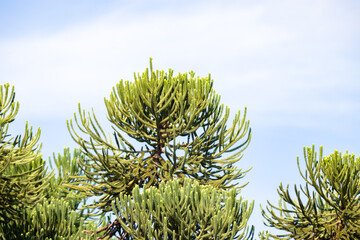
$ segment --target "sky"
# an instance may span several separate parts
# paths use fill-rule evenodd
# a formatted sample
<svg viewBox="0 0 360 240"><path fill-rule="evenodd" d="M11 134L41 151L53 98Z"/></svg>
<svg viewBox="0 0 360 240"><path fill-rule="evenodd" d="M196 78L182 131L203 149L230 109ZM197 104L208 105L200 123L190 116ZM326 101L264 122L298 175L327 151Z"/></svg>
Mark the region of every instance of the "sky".
<svg viewBox="0 0 360 240"><path fill-rule="evenodd" d="M333 0L213 1L171 1L159 0L109 1L80 0L48 1L42 0L24 1L16 0L10 1L0 0L0 84L8 83L15 87L16 99L20 104L20 111L11 128L13 134L22 134L26 120L35 130L41 127L42 154L46 160L54 153L61 153L65 147L77 148L67 131L66 123L78 109L78 102L86 110L93 109L104 126L110 126L106 120L104 97L108 98L114 86L122 79L132 81L134 72L143 72L152 57L154 69L174 69L175 73L183 73L192 70L200 77L212 76L215 92L221 96L221 102L230 108L232 114L247 107L247 115L252 131L251 142L237 166L244 169L253 168L240 183L250 182L242 191L243 199L255 200L255 208L250 221L256 228L256 232L263 230L274 230L264 227L259 204L265 207L267 200L275 204L278 200L277 189L280 183L293 185L303 183L297 168L297 156L303 161L303 147L315 145L316 150L323 146L325 156L336 150L360 155L360 1L337 1Z"/></svg>

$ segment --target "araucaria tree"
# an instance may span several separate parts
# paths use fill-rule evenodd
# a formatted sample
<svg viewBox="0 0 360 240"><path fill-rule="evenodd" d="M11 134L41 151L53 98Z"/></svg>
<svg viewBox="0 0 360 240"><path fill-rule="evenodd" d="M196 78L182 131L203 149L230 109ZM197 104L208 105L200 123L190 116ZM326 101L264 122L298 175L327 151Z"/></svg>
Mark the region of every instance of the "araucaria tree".
<svg viewBox="0 0 360 240"><path fill-rule="evenodd" d="M10 231L16 220L21 220L21 215L26 208L42 200L42 194L48 183L49 177L45 178L44 162L41 158L39 151L40 147L38 143L40 132L40 128L34 135L31 128L29 129L27 123L25 127L24 135L12 137L8 132L10 123L13 122L18 112L19 104L14 101L15 96L14 89L8 84L0 85L0 238L7 239L11 239L11 236L6 235Z"/></svg>
<svg viewBox="0 0 360 240"><path fill-rule="evenodd" d="M9 131L10 124L14 121L19 109L19 103L15 101L15 89L8 84L0 85L0 239L9 240L36 240L40 239L55 240L69 240L88 239L83 230L83 225L87 230L96 227L94 223L87 220L88 215L86 211L77 210L83 199L82 194L64 187L64 184L72 182L74 176L82 173L77 164L77 159L83 157L79 150L75 150L72 158L68 149L64 150L64 154L54 158L58 172L57 176L47 172L44 161L41 156L39 143L40 129L34 134L31 128L26 123L24 135L12 136Z"/></svg>
<svg viewBox="0 0 360 240"><path fill-rule="evenodd" d="M326 157L322 157L322 149L321 147L318 159L314 147L304 149L305 163L305 171L301 171L298 158L299 171L302 177L305 181L305 185L298 188L295 184L295 196L292 197L289 192L289 186L285 189L281 183L278 190L281 200L278 207L271 204L267 207L268 213L263 210L263 215L267 221L267 225L286 232L282 235L278 235L268 234L275 239L317 239L322 240L339 239L360 239L360 157L356 157L352 154L346 153L342 155L338 150Z"/></svg>
<svg viewBox="0 0 360 240"><path fill-rule="evenodd" d="M98 196L97 200L90 206L99 209L99 214L105 214L112 211L118 215L116 220L100 231L105 230L104 237L119 235L119 239L185 239L181 232L187 232L187 239L244 239L249 229L246 224L252 210L252 204L237 199L231 194L221 193L234 188L237 196L242 186L237 186L236 180L241 179L246 172L234 166L240 159L250 140L249 121L245 120L246 108L242 117L239 111L229 123L229 108L220 103L220 96L215 93L210 75L204 78L195 77L193 72L175 75L171 69L166 73L162 71L153 71L150 59L150 68L140 75L135 75L135 81L121 81L114 87L109 99L105 99L108 119L112 125L113 135L107 135L96 118L94 112L88 114L79 106L79 114L72 120L68 121L68 127L72 137L80 146L88 161L79 161L85 173L73 187L91 196ZM172 206L162 203L171 199L164 198L162 190L155 194L153 188L167 189L164 184L170 184L170 180L179 201L181 196L182 186L192 184L198 191L193 195L202 201L198 203L202 208L198 209L192 198L178 202L182 217L193 217L189 223L174 216L172 223L168 218L169 214L161 219L156 218L156 214L145 214L156 210L147 208L153 206ZM127 203L123 199L133 200L134 211L143 211L134 217L129 209L122 211ZM209 194L209 190L199 190L198 184L214 189L211 193L223 196L219 197ZM207 220L201 223L196 221L194 214L204 214ZM140 195L138 188L142 189L144 196L135 198L133 194ZM157 231L152 235L146 235L150 228ZM140 199L147 199L155 205L148 205ZM219 211L227 211L231 215L218 215ZM192 208L184 206L193 202ZM161 211L171 211L168 207ZM154 196L146 195L153 192ZM224 234L229 231L234 234ZM230 210L235 206L236 211ZM131 236L132 231L136 236Z"/></svg>

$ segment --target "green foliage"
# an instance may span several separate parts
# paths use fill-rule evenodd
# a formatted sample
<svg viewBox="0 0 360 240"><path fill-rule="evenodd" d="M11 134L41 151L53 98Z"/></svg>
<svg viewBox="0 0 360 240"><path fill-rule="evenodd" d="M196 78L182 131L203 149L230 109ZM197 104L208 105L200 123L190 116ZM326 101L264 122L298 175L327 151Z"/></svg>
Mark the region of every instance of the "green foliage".
<svg viewBox="0 0 360 240"><path fill-rule="evenodd" d="M36 204L33 209L28 208L22 215L22 221L14 221L3 225L4 230L7 234L5 239L20 239L29 240L44 239L51 240L80 239L81 236L87 237L83 231L84 219L80 217L80 214L74 210L69 202L62 199L51 198Z"/></svg>
<svg viewBox="0 0 360 240"><path fill-rule="evenodd" d="M142 75L138 74L133 82L121 80L113 89L109 99L105 101L109 120L114 130L113 137L106 135L93 113L88 115L79 107L79 115L75 115L74 121L68 121L68 128L72 137L80 145L80 150L76 149L71 156L69 149L64 149L64 153L54 157L50 163L51 169L53 162L57 174L49 173L41 156L38 142L40 135L40 128L34 136L26 123L24 136L11 137L8 133L9 125L14 120L20 105L14 102L14 88L10 89L9 84L2 85L0 91L0 239L40 239L56 240L67 239L108 239L119 234L121 239L239 239L252 238L254 229L248 228L247 223L254 205L237 198L241 188L234 180L240 180L248 172L235 167L250 141L249 121L245 120L246 108L243 116L238 112L229 125L229 108L220 104L220 96L215 94L210 76L205 78L195 77L195 73L173 75L173 71L153 71L150 59L150 67ZM109 225L112 213L118 217ZM96 197L90 205L88 197ZM100 215L99 219L92 218Z"/></svg>
<svg viewBox="0 0 360 240"><path fill-rule="evenodd" d="M66 148L63 155L58 154L57 159L54 154L54 161L59 174L51 176L48 182L48 187L44 190L42 200L26 208L22 209L17 219L8 222L2 225L2 229L5 234L5 239L22 239L26 240L45 239L51 240L72 239L91 239L91 237L84 232L84 229L91 230L96 230L97 225L89 219L89 214L87 210L82 209L78 209L81 203L85 203L81 194L75 191L70 191L66 186L66 184L73 181L71 177L81 174L81 169L75 167L79 157L82 157L78 149L75 149L72 157L69 150L70 149Z"/></svg>
<svg viewBox="0 0 360 240"><path fill-rule="evenodd" d="M33 137L32 128L28 129L28 125L26 122L25 131L23 137L19 136L13 137L8 133L9 124L14 121L19 108L19 103L15 103L14 99L15 97L14 88L10 88L10 84L0 85L0 237L5 239L7 233L3 231L7 224L19 219L25 209L32 206L42 200L44 189L48 186L49 176L45 176L46 169L44 168L45 162L42 160L39 151L41 147L37 144L40 136L40 128Z"/></svg>
<svg viewBox="0 0 360 240"><path fill-rule="evenodd" d="M49 240L80 239L101 239L115 237L122 239L205 239L253 239L253 227L249 228L247 223L253 209L253 202L249 203L237 197L241 188L233 182L242 178L246 172L235 167L250 141L251 133L245 112L242 118L239 111L229 125L229 109L220 104L220 96L214 93L211 77L199 78L193 73L173 75L173 71L153 71L150 59L150 68L142 74L135 75L135 82L121 80L113 89L109 99L105 99L108 117L114 131L113 137L106 135L95 116L94 112L86 114L79 104L79 114L67 123L71 136L81 146L71 154L68 148L53 158L57 174L49 173L41 156L39 141L40 129L34 134L26 122L23 136L13 136L7 132L19 109L19 103L15 102L15 91L9 84L0 85L0 239ZM322 157L322 147L318 159L314 147L304 149L305 171L301 170L299 158L298 167L306 185L294 186L295 196L290 195L289 187L279 186L278 193L280 197L279 207L270 203L262 213L268 225L284 232L278 235L265 232L259 234L260 239L360 239L360 157L336 151L327 157ZM116 216L116 220L109 225L111 213ZM88 197L98 197L89 205ZM101 215L99 219L92 218Z"/></svg>
<svg viewBox="0 0 360 240"><path fill-rule="evenodd" d="M47 198L53 197L58 198L84 198L78 191L75 191L66 187L68 183L69 185L75 181L76 176L82 175L83 173L81 169L78 165L79 158L84 158L79 149L75 149L71 155L70 148L65 148L62 155L60 153L56 156L54 153L52 160L50 159L49 163L50 167L55 169L57 173L55 177L51 179L49 188L47 188ZM53 163L55 164L53 167Z"/></svg>
<svg viewBox="0 0 360 240"><path fill-rule="evenodd" d="M316 155L314 147L305 149L304 150L305 163L306 167L304 172L300 170L299 157L298 162L299 170L302 177L306 182L305 186L300 186L300 190L295 184L295 198L291 197L289 190L289 186L285 189L281 183L278 190L281 200L278 208L269 203L268 214L263 211L263 215L267 221L268 225L287 232L286 234L280 235L269 235L276 239L360 239L360 157L355 158L354 154L349 154L346 152L343 156L338 150L327 157L322 157L322 148L320 148L319 160Z"/></svg>
<svg viewBox="0 0 360 240"><path fill-rule="evenodd" d="M228 129L229 109L220 104L220 96L215 94L210 77L203 78L195 77L195 73L173 75L171 68L167 74L163 71L153 71L150 60L150 67L142 75L138 74L133 82L121 80L113 89L109 99L105 101L109 120L114 130L113 137L106 135L96 118L94 112L86 114L79 104L79 116L75 115L75 121L68 121L68 128L73 138L79 145L89 161L85 162L81 160L79 162L85 173L83 179L78 182L83 186L78 189L90 196L101 196L94 206L105 212L111 211L111 204L120 193L131 194L133 188L138 185L142 187L158 186L161 182L176 178L181 182L187 177L194 179L200 183L214 186L219 189L227 189L235 187L233 180L242 178L245 172L233 165L241 159L242 153L249 143L250 137L249 121L245 120L246 110L242 118L239 111ZM79 131L75 131L74 123L78 126ZM135 140L137 145L131 144Z"/></svg>
<svg viewBox="0 0 360 240"><path fill-rule="evenodd" d="M65 148L63 154L53 155L53 159L49 161L51 168L53 168L53 161L57 174L50 179L49 186L45 191L45 198L41 203L37 204L35 208L27 212L26 218L26 222L24 226L26 234L22 234L20 238L29 239L80 239L90 239L91 236L85 234L84 230L96 230L97 226L90 217L91 213L86 209L82 209L81 205L86 203L85 197L81 192L68 188L67 185L72 183L76 180L77 176L84 174L78 163L79 159L86 157L81 153L79 149L74 149L73 153L70 152L69 148Z"/></svg>
<svg viewBox="0 0 360 240"><path fill-rule="evenodd" d="M166 240L175 239L200 239L204 240L211 239L221 240L230 239L249 239L253 233L247 227L247 221L253 209L253 203L249 204L241 199L236 199L237 194L235 189L226 191L222 190L218 190L211 186L202 186L197 182L186 178L183 182L183 187L178 180L163 182L157 187L144 188L142 193L138 185L134 188L131 195L120 194L120 196L113 205L113 209L117 214L117 218L125 232L132 236L125 239L162 239Z"/></svg>
<svg viewBox="0 0 360 240"><path fill-rule="evenodd" d="M0 85L0 135L1 139L0 144L0 239L23 239L27 240L38 239L79 239L82 235L82 239L87 239L88 236L83 232L83 228L86 224L86 229L96 229L97 226L92 222L86 220L89 216L88 211L84 210L77 210L84 198L82 194L66 187L66 184L73 182L75 177L82 174L82 170L78 167L78 159L84 156L76 149L72 158L69 149L65 149L63 156L59 154L57 158L54 156L55 165L59 173L57 177L53 173L48 174L45 165L45 161L41 158L40 149L40 145L37 144L40 136L40 128L33 137L31 128L29 129L26 122L24 137L19 136L13 137L8 133L9 124L14 121L19 108L19 103L14 103L15 95L14 88L10 88L10 84Z"/></svg>
<svg viewBox="0 0 360 240"><path fill-rule="evenodd" d="M90 217L91 213L86 209L80 207L86 204L86 195L82 192L74 189L76 186L79 187L79 185L74 186L74 183L76 183L77 179L84 175L84 171L79 167L79 163L80 159L86 162L85 155L81 153L80 149L74 149L72 155L69 148L65 148L63 154L53 155L53 159L57 173L56 177L51 178L49 182L49 186L46 190L46 198L48 199L52 198L66 200L70 205L72 209L78 209L80 216L86 219ZM53 168L52 162L50 159L50 167ZM70 188L70 186L74 188Z"/></svg>

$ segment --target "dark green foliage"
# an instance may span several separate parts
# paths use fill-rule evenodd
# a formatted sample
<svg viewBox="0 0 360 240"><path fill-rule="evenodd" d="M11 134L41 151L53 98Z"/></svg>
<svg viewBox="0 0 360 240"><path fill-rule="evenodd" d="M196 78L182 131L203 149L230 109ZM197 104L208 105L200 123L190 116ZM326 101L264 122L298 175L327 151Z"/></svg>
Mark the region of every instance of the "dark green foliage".
<svg viewBox="0 0 360 240"><path fill-rule="evenodd" d="M299 171L306 184L299 189L295 184L295 198L290 195L288 185L285 189L281 183L278 192L281 199L279 208L269 203L268 213L262 212L269 226L286 231L284 235L269 235L276 239L360 239L360 157L355 158L354 154L349 154L346 152L343 156L340 152L336 151L327 157L322 157L322 149L321 147L318 160L314 148L304 148L304 154L306 167L304 172L300 170L299 158L298 161Z"/></svg>
<svg viewBox="0 0 360 240"><path fill-rule="evenodd" d="M237 199L237 194L235 189L226 191L222 190L218 190L211 186L202 186L188 178L183 181L183 186L176 180L161 183L158 188L155 187L145 188L142 193L137 185L133 190L132 195L125 195L121 193L113 207L123 228L131 237L127 237L124 239L135 239L139 240L152 239L165 239L163 240L178 239L188 240L192 239L213 240L238 239L247 239L251 237L252 232L248 235L247 221L253 209L253 203L249 204L241 199Z"/></svg>

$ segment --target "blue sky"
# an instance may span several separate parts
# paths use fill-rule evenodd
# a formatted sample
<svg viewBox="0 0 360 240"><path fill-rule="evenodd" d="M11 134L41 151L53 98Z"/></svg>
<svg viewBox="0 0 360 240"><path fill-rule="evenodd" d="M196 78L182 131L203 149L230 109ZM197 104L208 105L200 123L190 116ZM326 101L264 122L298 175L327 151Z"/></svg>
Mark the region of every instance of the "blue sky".
<svg viewBox="0 0 360 240"><path fill-rule="evenodd" d="M264 205L267 199L275 203L278 199L276 190L280 182L291 185L301 182L296 163L296 156L302 158L303 146L323 146L326 155L336 150L353 152L360 156L360 91L360 1L309 1L160 1L58 1L0 1L0 83L9 83L15 86L16 100L20 102L20 113L12 127L13 133L22 133L26 121L35 128L41 127L42 153L46 159L54 152L61 152L64 147L76 147L69 135L66 126L66 120L72 118L79 102L89 111L93 107L98 117L107 125L103 98L109 96L112 88L120 79L133 79L133 72L143 72L152 56L154 68L166 70L171 67L176 72L186 72L193 70L200 76L212 75L216 92L222 96L222 103L229 106L233 114L247 106L252 132L252 141L238 167L245 168L254 167L242 181L250 183L243 191L243 196L249 200L255 199L255 208L251 220L258 230L264 229L259 204Z"/></svg>

